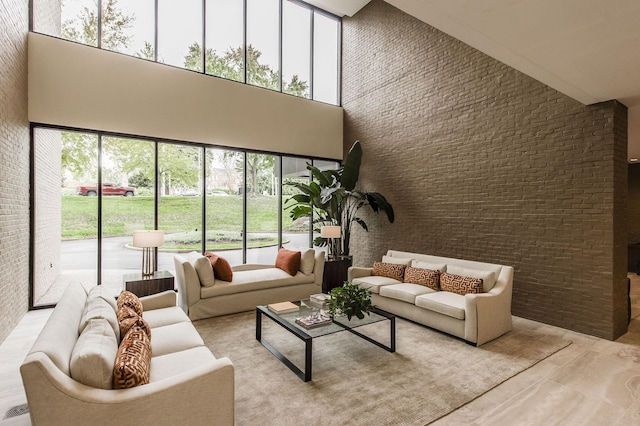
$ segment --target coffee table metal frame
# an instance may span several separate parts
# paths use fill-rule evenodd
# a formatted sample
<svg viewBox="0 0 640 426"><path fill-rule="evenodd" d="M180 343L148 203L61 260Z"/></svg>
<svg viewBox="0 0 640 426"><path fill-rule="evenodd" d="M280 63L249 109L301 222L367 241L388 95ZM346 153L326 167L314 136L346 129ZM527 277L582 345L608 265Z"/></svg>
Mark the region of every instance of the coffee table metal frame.
<svg viewBox="0 0 640 426"><path fill-rule="evenodd" d="M314 336L310 335L304 328L296 325L291 321L269 310L267 306L256 306L256 339L285 365L301 379L306 382L312 380L312 342L315 337L320 337L337 332L346 330L390 352L395 352L396 345L395 324L395 315L377 308L373 308L373 313L381 316L389 320L390 326L390 345L388 346L369 337L355 330L354 328L365 325L371 324L379 321L368 322L356 325L352 327L339 321L332 321L332 325L335 324L342 328L334 328L332 331ZM304 370L302 370L262 337L262 318L263 314L305 343L305 363ZM312 333L319 328L308 330Z"/></svg>

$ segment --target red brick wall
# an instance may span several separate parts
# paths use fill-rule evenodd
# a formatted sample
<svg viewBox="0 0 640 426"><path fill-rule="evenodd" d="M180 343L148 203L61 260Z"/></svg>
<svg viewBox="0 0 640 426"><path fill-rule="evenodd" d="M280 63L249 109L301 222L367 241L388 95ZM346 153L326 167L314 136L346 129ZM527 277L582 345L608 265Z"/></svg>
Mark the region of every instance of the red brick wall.
<svg viewBox="0 0 640 426"><path fill-rule="evenodd" d="M343 20L343 104L345 112L345 151L357 139L363 143L364 155L359 187L384 193L396 210L396 223L390 225L381 217L365 214L370 229L369 234L359 230L354 234L351 248L356 266L370 264L390 249L395 249L511 265L515 267L512 314L613 340L626 331L627 300L626 295L626 107L614 101L586 106L562 94L379 0L374 0L352 18Z"/></svg>

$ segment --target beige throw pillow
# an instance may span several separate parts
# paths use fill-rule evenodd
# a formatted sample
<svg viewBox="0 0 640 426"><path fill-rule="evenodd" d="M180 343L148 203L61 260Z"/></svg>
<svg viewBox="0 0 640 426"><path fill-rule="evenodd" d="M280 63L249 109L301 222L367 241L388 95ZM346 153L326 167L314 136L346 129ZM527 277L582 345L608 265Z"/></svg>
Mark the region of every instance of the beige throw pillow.
<svg viewBox="0 0 640 426"><path fill-rule="evenodd" d="M315 264L315 250L310 249L303 252L301 257L300 270L303 274L307 275L311 275L313 273L313 269Z"/></svg>
<svg viewBox="0 0 640 426"><path fill-rule="evenodd" d="M215 283L215 278L212 266L210 260L206 257L195 251L189 253L185 256L193 266L198 276L200 282L203 287L212 287Z"/></svg>
<svg viewBox="0 0 640 426"><path fill-rule="evenodd" d="M73 379L85 385L102 389L112 389L113 368L118 348L118 344L112 327L106 319L99 318L95 318L90 320L79 337L73 349L70 360L70 374Z"/></svg>

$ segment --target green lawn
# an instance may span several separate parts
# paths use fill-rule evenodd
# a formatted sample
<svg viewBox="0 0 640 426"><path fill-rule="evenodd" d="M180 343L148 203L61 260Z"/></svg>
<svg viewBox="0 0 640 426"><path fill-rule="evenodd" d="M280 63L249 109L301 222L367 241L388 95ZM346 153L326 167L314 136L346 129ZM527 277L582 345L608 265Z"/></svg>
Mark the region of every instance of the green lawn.
<svg viewBox="0 0 640 426"><path fill-rule="evenodd" d="M134 197L104 197L102 205L103 212L102 219L103 237L131 235L134 230L154 229L154 199L150 196L136 196ZM166 234L181 233L185 235L184 240L197 238L202 228L202 197L164 196L159 204L159 229L165 230ZM242 224L243 198L239 196L207 196L206 200L207 204L207 240L217 240L221 244L237 245L234 235L240 235ZM97 238L98 197L62 196L62 239ZM247 199L247 232L266 232L277 233L278 225L278 198L274 196L252 196ZM291 220L286 211L283 215L283 230L295 230ZM184 241L175 243L181 246Z"/></svg>

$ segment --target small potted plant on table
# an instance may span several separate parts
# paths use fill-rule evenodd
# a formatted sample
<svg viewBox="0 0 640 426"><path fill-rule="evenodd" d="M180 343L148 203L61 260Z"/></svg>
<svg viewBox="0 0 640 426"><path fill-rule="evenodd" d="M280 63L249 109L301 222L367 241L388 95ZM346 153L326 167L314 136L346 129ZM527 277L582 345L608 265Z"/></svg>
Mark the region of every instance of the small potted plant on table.
<svg viewBox="0 0 640 426"><path fill-rule="evenodd" d="M369 289L363 288L346 280L342 287L337 287L331 290L328 305L329 315L333 317L341 315L346 315L348 320L355 316L359 319L363 319L366 313L368 315L373 309L370 297L371 293Z"/></svg>

